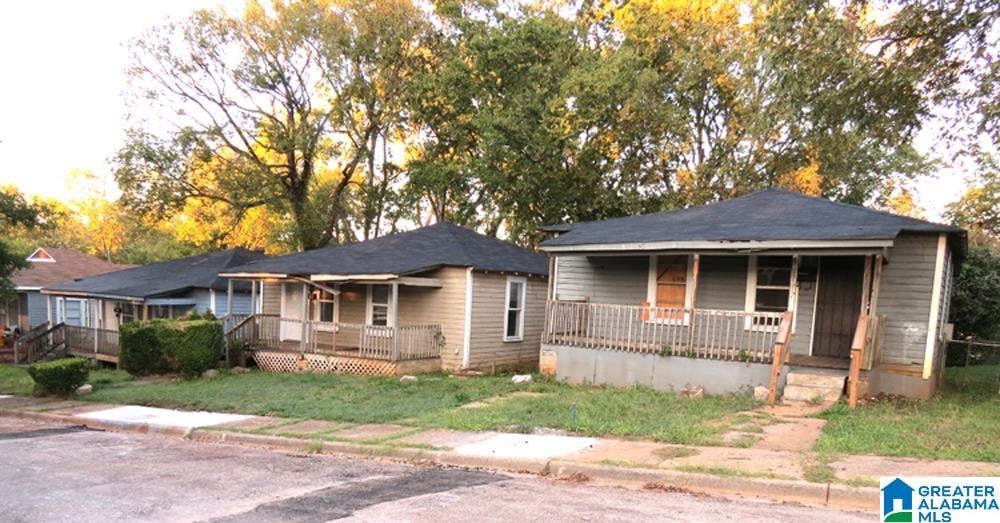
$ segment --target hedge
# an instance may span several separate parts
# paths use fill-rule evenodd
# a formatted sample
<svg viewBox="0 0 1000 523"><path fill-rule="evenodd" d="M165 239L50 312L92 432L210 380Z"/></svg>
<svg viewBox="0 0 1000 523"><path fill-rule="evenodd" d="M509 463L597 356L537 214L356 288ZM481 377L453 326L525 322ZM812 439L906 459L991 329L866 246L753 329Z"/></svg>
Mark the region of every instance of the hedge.
<svg viewBox="0 0 1000 523"><path fill-rule="evenodd" d="M120 366L132 375L161 374L171 372L179 372L185 377L194 377L204 371L217 366L223 353L223 332L221 323L217 321L203 320L178 321L174 320L154 320L123 325L120 330L121 349Z"/></svg>
<svg viewBox="0 0 1000 523"><path fill-rule="evenodd" d="M86 358L64 358L47 362L31 365L28 369L28 373L36 383L37 389L41 392L66 396L73 392L87 381L89 375L90 363Z"/></svg>

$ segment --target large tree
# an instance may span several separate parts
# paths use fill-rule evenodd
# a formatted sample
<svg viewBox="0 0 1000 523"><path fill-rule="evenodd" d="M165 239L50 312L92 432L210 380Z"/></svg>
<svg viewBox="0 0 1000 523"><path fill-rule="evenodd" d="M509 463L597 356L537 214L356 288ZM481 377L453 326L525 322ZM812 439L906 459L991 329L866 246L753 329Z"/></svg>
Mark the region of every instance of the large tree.
<svg viewBox="0 0 1000 523"><path fill-rule="evenodd" d="M185 20L164 24L134 42L131 73L135 93L154 111L119 154L117 176L128 204L142 211L175 211L191 198L222 202L238 214L260 205L291 216L293 241L301 249L317 247L351 236L352 192L363 190L367 200L379 201L376 167L379 147L391 138L399 117L397 93L412 54L419 45L419 11L406 0L384 1L373 7L357 0L307 1L270 3L251 2L239 17L220 10L198 11ZM365 234L378 230L378 213L365 203Z"/></svg>
<svg viewBox="0 0 1000 523"><path fill-rule="evenodd" d="M7 241L10 236L11 231L18 229L34 229L46 226L48 210L47 206L29 201L26 197L14 188L6 187L0 187L0 230L3 234L0 240L0 300L4 301L10 298L14 289L9 277L17 270L28 266L25 257L26 253L17 248Z"/></svg>

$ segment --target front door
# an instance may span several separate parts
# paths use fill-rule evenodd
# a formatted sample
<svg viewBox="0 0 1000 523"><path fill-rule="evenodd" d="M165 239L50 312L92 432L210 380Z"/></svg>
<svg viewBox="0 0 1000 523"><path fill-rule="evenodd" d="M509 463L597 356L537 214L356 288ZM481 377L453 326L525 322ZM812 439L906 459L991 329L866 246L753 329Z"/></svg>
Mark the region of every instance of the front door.
<svg viewBox="0 0 1000 523"><path fill-rule="evenodd" d="M817 295L813 356L819 356L839 358L850 358L850 349L862 302L864 266L863 257L855 256L822 257L820 261Z"/></svg>

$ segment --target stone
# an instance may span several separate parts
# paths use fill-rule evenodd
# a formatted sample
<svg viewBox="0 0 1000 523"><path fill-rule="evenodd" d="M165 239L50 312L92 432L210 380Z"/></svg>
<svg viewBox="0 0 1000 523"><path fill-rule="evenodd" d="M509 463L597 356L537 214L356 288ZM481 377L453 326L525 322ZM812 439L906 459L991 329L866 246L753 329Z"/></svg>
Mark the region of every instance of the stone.
<svg viewBox="0 0 1000 523"><path fill-rule="evenodd" d="M529 373L524 375L514 375L512 378L512 383L517 384L524 384L533 382L533 377Z"/></svg>
<svg viewBox="0 0 1000 523"><path fill-rule="evenodd" d="M696 399L704 397L704 387L699 385L700 386L689 386L685 388L681 391L681 395L689 399Z"/></svg>
<svg viewBox="0 0 1000 523"><path fill-rule="evenodd" d="M232 368L230 371L233 374L241 374L248 373L249 369L246 368L241 366L237 366Z"/></svg>
<svg viewBox="0 0 1000 523"><path fill-rule="evenodd" d="M769 388L764 386L755 386L753 390L753 394L755 399L759 401L767 401L769 398Z"/></svg>
<svg viewBox="0 0 1000 523"><path fill-rule="evenodd" d="M418 381L418 377L411 375L405 375L400 377L400 382L414 382Z"/></svg>
<svg viewBox="0 0 1000 523"><path fill-rule="evenodd" d="M216 369L210 369L205 371L201 374L202 378L213 378L217 377L221 373Z"/></svg>
<svg viewBox="0 0 1000 523"><path fill-rule="evenodd" d="M76 394L81 395L85 395L90 393L93 392L93 388L91 384L86 384L79 386L76 390Z"/></svg>

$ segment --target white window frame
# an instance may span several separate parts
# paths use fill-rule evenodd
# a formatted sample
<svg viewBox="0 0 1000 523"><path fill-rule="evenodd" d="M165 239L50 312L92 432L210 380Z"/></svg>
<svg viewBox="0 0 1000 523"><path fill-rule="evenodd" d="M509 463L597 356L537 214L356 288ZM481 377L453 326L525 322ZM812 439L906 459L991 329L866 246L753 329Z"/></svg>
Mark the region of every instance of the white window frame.
<svg viewBox="0 0 1000 523"><path fill-rule="evenodd" d="M685 312L682 320L666 318L655 318L651 316L646 321L650 323L654 323L678 325L689 325L690 321L690 310L693 308L695 287L692 283L694 279L694 254L688 254L687 258L685 282L685 291L684 306ZM656 300L657 294L658 258L661 256L676 256L676 254L665 253L650 255L649 259L649 263L647 287L647 301L652 308L657 306Z"/></svg>
<svg viewBox="0 0 1000 523"><path fill-rule="evenodd" d="M508 276L505 283L503 331L503 342L519 342L524 340L524 324L527 307L526 301L527 297L527 278L515 276ZM519 301L520 309L510 309L511 283L519 283L521 287L520 297ZM517 330L515 336L508 336L507 334L509 327L509 312L513 310L519 310Z"/></svg>
<svg viewBox="0 0 1000 523"><path fill-rule="evenodd" d="M759 289L786 290L785 286L757 286L758 255L750 255L748 259L747 282L745 300L745 312L750 313L755 312L756 292ZM788 299L787 310L793 313L792 328L791 332L794 333L798 293L798 274L800 258L798 255L791 255L792 260L789 284L787 288L788 292ZM780 326L752 325L752 319L749 315L744 321L744 328L749 331L752 327L756 330L770 330L777 331ZM766 254L763 256L772 256Z"/></svg>
<svg viewBox="0 0 1000 523"><path fill-rule="evenodd" d="M81 326L89 326L88 322L89 318L88 312L89 306L88 299L82 298L73 298L57 297L56 314L56 323L65 323L66 319L66 304L71 301L79 303L80 311L80 318Z"/></svg>
<svg viewBox="0 0 1000 523"><path fill-rule="evenodd" d="M395 327L394 320L391 313L392 309L392 297L391 284L367 284L366 315L366 325L373 325L373 310L376 305L381 306L386 306L387 326L390 327ZM386 303L374 304L374 294L373 290L375 285L384 285L388 290Z"/></svg>

